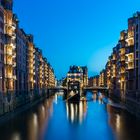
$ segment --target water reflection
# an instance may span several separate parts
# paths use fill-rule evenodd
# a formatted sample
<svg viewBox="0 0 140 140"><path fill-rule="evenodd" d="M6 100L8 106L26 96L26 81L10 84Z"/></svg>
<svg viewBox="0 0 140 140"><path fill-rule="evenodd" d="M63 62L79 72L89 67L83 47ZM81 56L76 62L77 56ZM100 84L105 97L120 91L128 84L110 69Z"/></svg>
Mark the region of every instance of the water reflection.
<svg viewBox="0 0 140 140"><path fill-rule="evenodd" d="M95 103L97 100L97 94L93 94L93 99Z"/></svg>
<svg viewBox="0 0 140 140"><path fill-rule="evenodd" d="M53 107L53 98L49 98L51 99L46 100L41 104L36 106L30 110L26 111L27 112L22 113L15 118L5 123L0 126L0 131L2 135L0 135L0 140L40 140L44 138L42 137L46 130L47 126L50 116L51 113L53 113L52 109Z"/></svg>
<svg viewBox="0 0 140 140"><path fill-rule="evenodd" d="M21 140L19 133L14 133L11 138L11 140Z"/></svg>
<svg viewBox="0 0 140 140"><path fill-rule="evenodd" d="M27 124L28 124L28 125L27 129L28 128L27 132L28 130L28 136L27 134L28 138L26 139L30 140L34 140L38 139L38 120L36 119L38 119L36 114L35 113L31 114L31 115Z"/></svg>
<svg viewBox="0 0 140 140"><path fill-rule="evenodd" d="M81 124L86 117L87 109L87 102L85 101L81 101L78 103L70 103L66 102L66 106L67 118L71 123L80 123Z"/></svg>
<svg viewBox="0 0 140 140"><path fill-rule="evenodd" d="M92 93L87 94L87 97L78 103L71 103L63 101L62 92L61 94L57 93L55 96L48 99L31 109L19 115L13 119L4 124L0 125L0 130L1 134L0 136L0 140L59 140L57 139L66 140L83 140L87 139L102 140L135 140L140 139L140 132L139 134L140 126L140 121L136 120L137 119L125 111L121 109L113 107L107 104L104 104L103 101L104 96L99 96L99 94L90 94Z"/></svg>
<svg viewBox="0 0 140 140"><path fill-rule="evenodd" d="M107 105L107 110L109 114L109 117L110 115L108 122L109 120L109 123L113 130L115 134L117 139L120 140L139 140L140 138L140 132L139 134L140 126L140 121L136 118L130 114L126 111L121 109L115 108L109 105Z"/></svg>

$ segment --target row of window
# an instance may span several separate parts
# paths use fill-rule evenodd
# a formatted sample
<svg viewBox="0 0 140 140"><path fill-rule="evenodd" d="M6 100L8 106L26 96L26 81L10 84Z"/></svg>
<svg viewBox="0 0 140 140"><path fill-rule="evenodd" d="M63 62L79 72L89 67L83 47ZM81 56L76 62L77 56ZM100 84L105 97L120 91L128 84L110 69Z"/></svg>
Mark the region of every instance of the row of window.
<svg viewBox="0 0 140 140"><path fill-rule="evenodd" d="M2 11L0 11L0 16L3 20L4 19L4 15Z"/></svg>
<svg viewBox="0 0 140 140"><path fill-rule="evenodd" d="M2 29L4 29L4 25L3 22L0 21L0 29L4 30Z"/></svg>

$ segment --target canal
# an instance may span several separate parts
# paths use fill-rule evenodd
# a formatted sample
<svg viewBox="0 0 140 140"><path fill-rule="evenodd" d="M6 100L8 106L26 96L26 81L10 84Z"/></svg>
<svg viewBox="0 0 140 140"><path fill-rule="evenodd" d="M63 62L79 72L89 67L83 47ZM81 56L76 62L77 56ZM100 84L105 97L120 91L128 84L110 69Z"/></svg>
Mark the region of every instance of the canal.
<svg viewBox="0 0 140 140"><path fill-rule="evenodd" d="M19 114L15 117L7 122L0 125L0 140L135 140L140 139L140 122L134 117L122 109L104 103L101 98L96 98L98 97L89 93L87 95L87 101L82 101L79 103L68 103L64 101L62 96L60 93L56 93L55 96L49 98L43 101L43 102L24 112Z"/></svg>

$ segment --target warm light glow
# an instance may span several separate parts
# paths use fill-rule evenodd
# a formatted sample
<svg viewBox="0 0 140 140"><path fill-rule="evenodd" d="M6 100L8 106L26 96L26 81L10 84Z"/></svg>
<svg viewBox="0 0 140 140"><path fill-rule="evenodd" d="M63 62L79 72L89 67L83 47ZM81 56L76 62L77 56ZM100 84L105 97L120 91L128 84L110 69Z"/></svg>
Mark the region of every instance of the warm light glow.
<svg viewBox="0 0 140 140"><path fill-rule="evenodd" d="M18 133L14 133L12 136L11 140L21 140L20 134L17 132Z"/></svg>
<svg viewBox="0 0 140 140"><path fill-rule="evenodd" d="M83 120L83 105L81 101L79 104L79 120L81 124Z"/></svg>
<svg viewBox="0 0 140 140"><path fill-rule="evenodd" d="M120 115L118 113L116 116L116 128L119 133L120 131Z"/></svg>
<svg viewBox="0 0 140 140"><path fill-rule="evenodd" d="M70 106L71 112L71 121L74 122L74 106L71 102Z"/></svg>

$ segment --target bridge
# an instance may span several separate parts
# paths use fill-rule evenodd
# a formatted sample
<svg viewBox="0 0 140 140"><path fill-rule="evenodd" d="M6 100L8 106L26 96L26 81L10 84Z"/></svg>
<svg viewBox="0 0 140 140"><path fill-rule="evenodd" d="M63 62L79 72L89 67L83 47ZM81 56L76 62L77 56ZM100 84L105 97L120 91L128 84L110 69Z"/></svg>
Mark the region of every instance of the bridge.
<svg viewBox="0 0 140 140"><path fill-rule="evenodd" d="M70 91L69 88L61 86L57 86L59 87L49 87L48 90L49 94L53 94L53 92L58 92L62 91L64 94L64 99L67 100L72 100L70 99L75 100L80 100L80 96L81 97L84 95L86 95L87 91L91 91L96 93L100 91L101 92L105 92L109 89L106 87L102 87L98 86L88 87L88 86L83 88L80 92L80 90L79 88L79 92L76 92L74 88L70 88L72 89Z"/></svg>
<svg viewBox="0 0 140 140"><path fill-rule="evenodd" d="M83 90L108 90L108 88L106 87L94 86L92 87L84 87Z"/></svg>
<svg viewBox="0 0 140 140"><path fill-rule="evenodd" d="M109 89L106 87L97 86L89 87L88 86L83 88L83 92L88 91L106 91ZM51 91L62 91L67 92L68 90L68 88L67 87L59 86L57 87L49 87L48 90Z"/></svg>
<svg viewBox="0 0 140 140"><path fill-rule="evenodd" d="M59 86L57 87L50 87L49 86L48 91L62 91L66 92L67 91L67 87Z"/></svg>
<svg viewBox="0 0 140 140"><path fill-rule="evenodd" d="M59 87L49 87L47 88L48 92L49 95L53 95L55 91L56 92L63 92L65 97L67 94L67 87L57 86Z"/></svg>
<svg viewBox="0 0 140 140"><path fill-rule="evenodd" d="M96 86L92 86L94 87L84 87L83 90L83 94L86 95L87 91L92 91L94 93L101 92L108 93L107 90L108 92L108 88L106 87Z"/></svg>

